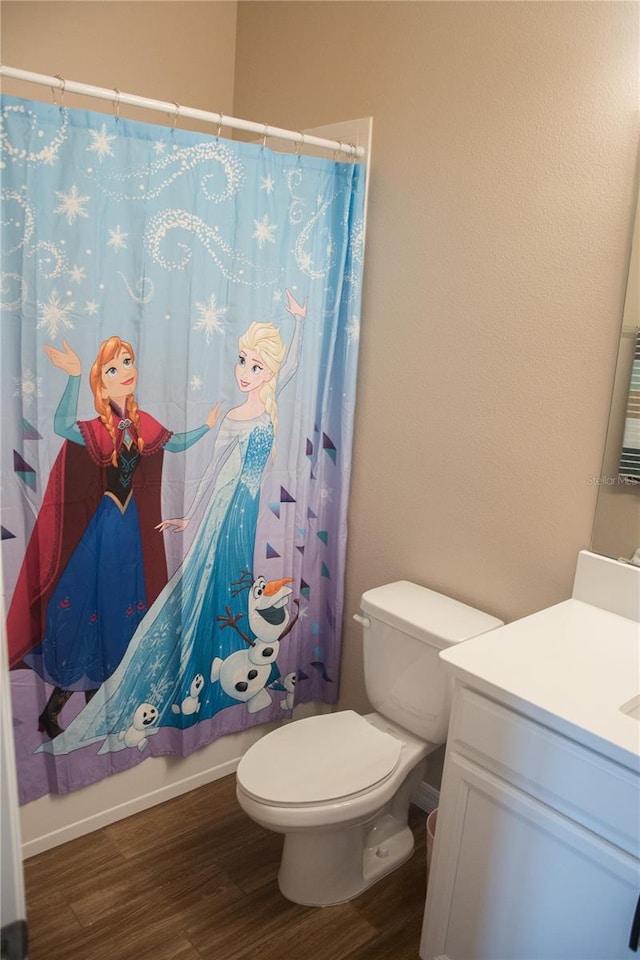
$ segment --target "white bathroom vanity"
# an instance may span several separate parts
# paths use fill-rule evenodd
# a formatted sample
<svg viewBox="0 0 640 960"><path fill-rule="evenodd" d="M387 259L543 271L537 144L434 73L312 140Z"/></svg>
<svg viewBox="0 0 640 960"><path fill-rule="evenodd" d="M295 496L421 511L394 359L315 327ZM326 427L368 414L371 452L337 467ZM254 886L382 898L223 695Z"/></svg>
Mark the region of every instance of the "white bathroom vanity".
<svg viewBox="0 0 640 960"><path fill-rule="evenodd" d="M586 553L580 555L573 598L441 653L451 671L455 688L420 952L422 960L612 960L640 956L640 613L640 569L620 571L623 583L602 591L606 608L584 601L585 594L598 599L604 577L616 577L615 562ZM589 586L589 579L599 582L596 591Z"/></svg>

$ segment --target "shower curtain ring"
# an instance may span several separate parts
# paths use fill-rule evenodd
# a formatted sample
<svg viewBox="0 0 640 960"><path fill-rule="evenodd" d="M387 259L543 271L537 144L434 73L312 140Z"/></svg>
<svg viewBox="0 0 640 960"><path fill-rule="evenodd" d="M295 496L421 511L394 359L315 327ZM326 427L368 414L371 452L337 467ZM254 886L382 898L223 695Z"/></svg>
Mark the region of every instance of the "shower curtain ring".
<svg viewBox="0 0 640 960"><path fill-rule="evenodd" d="M223 123L224 115L221 113L219 113L219 120L217 128L216 137L220 138L221 134L221 130Z"/></svg>
<svg viewBox="0 0 640 960"><path fill-rule="evenodd" d="M64 95L66 86L66 82L64 78L60 75L56 73L55 78L60 81L60 88L61 92L60 101L60 108L62 109L64 106ZM56 97L54 92L54 105L56 102ZM52 86L52 92L54 89Z"/></svg>
<svg viewBox="0 0 640 960"><path fill-rule="evenodd" d="M114 116L117 122L120 117L120 91L114 87L115 97L113 102Z"/></svg>
<svg viewBox="0 0 640 960"><path fill-rule="evenodd" d="M264 127L262 141L262 149L266 148L266 143L268 135L268 124L264 124Z"/></svg>
<svg viewBox="0 0 640 960"><path fill-rule="evenodd" d="M301 140L297 141L296 150L297 155L300 156L301 152L305 145L305 135L303 132L299 132L300 134Z"/></svg>
<svg viewBox="0 0 640 960"><path fill-rule="evenodd" d="M178 118L181 107L181 105L174 101L175 111L173 116L172 131L175 131Z"/></svg>

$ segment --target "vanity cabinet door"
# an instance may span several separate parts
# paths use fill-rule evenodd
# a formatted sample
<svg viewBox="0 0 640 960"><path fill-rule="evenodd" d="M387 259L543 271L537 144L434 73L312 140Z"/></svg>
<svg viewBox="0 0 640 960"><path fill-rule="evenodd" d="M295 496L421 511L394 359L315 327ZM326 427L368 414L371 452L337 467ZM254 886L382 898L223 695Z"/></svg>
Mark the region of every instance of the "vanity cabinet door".
<svg viewBox="0 0 640 960"><path fill-rule="evenodd" d="M420 956L424 960L629 960L640 955L630 951L629 942L640 885L638 860L455 752L448 757L429 883Z"/></svg>

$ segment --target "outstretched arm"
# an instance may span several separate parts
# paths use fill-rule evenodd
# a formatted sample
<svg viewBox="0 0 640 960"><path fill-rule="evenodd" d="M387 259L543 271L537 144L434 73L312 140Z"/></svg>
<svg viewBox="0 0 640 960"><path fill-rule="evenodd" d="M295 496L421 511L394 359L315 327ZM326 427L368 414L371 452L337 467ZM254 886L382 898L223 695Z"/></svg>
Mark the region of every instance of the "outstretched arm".
<svg viewBox="0 0 640 960"><path fill-rule="evenodd" d="M221 624L220 628L221 630L227 627L233 627L238 633L250 646L255 647L255 641L251 640L237 625L239 620L243 618L242 612L234 616L229 605L226 605L226 616L217 615L217 619Z"/></svg>
<svg viewBox="0 0 640 960"><path fill-rule="evenodd" d="M63 341L63 351L46 344L44 349L53 364L63 370L70 376L54 416L54 430L57 435L83 446L84 440L77 424L77 408L80 385L81 364L80 359L70 347L67 342Z"/></svg>
<svg viewBox="0 0 640 960"><path fill-rule="evenodd" d="M295 625L299 617L300 611L300 600L294 597L293 602L296 606L295 612L292 618L289 622L282 634L278 637L278 641L280 641L288 634L289 634Z"/></svg>
<svg viewBox="0 0 640 960"><path fill-rule="evenodd" d="M295 300L290 291L286 289L287 301L286 309L292 316L295 322L294 331L287 353L279 372L278 378L277 393L289 382L297 371L303 324L302 323L306 316L307 306L306 300L302 306Z"/></svg>
<svg viewBox="0 0 640 960"><path fill-rule="evenodd" d="M198 428L182 433L174 433L166 443L164 449L170 452L181 452L185 451L210 431L216 424L220 415L220 408L221 404L219 401L210 411L204 425Z"/></svg>

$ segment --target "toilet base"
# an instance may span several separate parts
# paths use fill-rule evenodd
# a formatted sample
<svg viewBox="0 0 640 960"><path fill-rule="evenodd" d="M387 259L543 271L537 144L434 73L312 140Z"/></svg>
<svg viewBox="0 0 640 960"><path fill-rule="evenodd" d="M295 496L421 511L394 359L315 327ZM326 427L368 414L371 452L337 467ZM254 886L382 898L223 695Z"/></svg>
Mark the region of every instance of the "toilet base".
<svg viewBox="0 0 640 960"><path fill-rule="evenodd" d="M390 815L385 815L373 826L366 824L335 831L288 833L285 837L281 864L278 876L278 885L283 896L296 903L309 906L327 906L350 901L409 859L414 849L414 837L410 828L399 823Z"/></svg>
<svg viewBox="0 0 640 960"><path fill-rule="evenodd" d="M414 836L408 824L409 805L416 788L423 778L426 767L426 760L423 756L415 765L390 801L373 816L339 827L323 827L286 832L278 880L280 890L286 898L296 903L311 906L327 906L350 901L409 859L414 849Z"/></svg>

